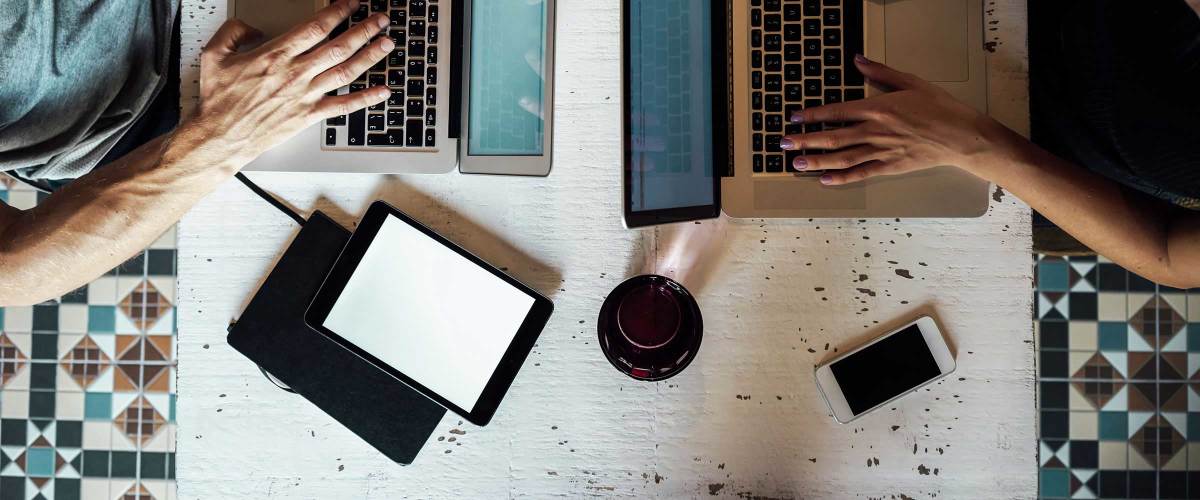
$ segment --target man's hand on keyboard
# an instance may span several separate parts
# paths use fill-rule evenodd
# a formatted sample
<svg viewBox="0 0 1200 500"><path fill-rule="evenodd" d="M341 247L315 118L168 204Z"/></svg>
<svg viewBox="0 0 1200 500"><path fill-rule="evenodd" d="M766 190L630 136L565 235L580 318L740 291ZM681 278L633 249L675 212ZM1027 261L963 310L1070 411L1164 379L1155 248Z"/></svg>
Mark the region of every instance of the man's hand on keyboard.
<svg viewBox="0 0 1200 500"><path fill-rule="evenodd" d="M201 55L200 96L198 110L186 126L199 128L211 137L221 137L220 146L239 168L262 153L322 119L348 113L386 100L390 94L388 87L382 85L347 94L330 96L325 94L347 85L390 52L395 44L386 36L374 38L389 26L388 17L381 14L370 17L332 40L327 40L328 35L358 8L359 0L342 0L322 9L311 19L280 36L246 52L239 51L238 46L262 37L259 31L234 18L225 22L206 45Z"/></svg>
<svg viewBox="0 0 1200 500"><path fill-rule="evenodd" d="M954 165L968 170L983 155L995 154L1000 140L1011 135L1003 126L953 97L946 91L914 75L902 72L858 56L854 63L872 84L887 89L888 93L863 100L807 108L790 117L793 123L846 122L849 126L835 129L787 136L781 147L788 149L814 149L833 150L827 153L797 157L797 170L826 170L820 181L827 185L839 185L856 182L876 176L901 174L943 165Z"/></svg>

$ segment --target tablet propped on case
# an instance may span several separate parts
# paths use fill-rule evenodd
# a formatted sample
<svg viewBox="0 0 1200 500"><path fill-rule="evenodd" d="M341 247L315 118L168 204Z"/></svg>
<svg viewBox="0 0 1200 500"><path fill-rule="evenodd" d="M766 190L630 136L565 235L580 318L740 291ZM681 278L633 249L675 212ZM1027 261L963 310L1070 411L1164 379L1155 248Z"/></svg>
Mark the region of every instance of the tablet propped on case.
<svg viewBox="0 0 1200 500"><path fill-rule="evenodd" d="M304 314L328 272L333 266L351 233L318 210L311 215L230 331L226 341L233 347L394 461L406 465L413 461L445 413L444 408L310 328L304 322Z"/></svg>

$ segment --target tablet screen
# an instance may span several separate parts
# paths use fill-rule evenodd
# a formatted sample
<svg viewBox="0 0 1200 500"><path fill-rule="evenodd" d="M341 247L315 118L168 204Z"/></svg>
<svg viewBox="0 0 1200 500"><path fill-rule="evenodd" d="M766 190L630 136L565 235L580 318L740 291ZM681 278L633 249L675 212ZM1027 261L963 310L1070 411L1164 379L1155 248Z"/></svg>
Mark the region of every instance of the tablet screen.
<svg viewBox="0 0 1200 500"><path fill-rule="evenodd" d="M535 302L534 298L389 213L321 325L469 413L473 411L490 379Z"/></svg>

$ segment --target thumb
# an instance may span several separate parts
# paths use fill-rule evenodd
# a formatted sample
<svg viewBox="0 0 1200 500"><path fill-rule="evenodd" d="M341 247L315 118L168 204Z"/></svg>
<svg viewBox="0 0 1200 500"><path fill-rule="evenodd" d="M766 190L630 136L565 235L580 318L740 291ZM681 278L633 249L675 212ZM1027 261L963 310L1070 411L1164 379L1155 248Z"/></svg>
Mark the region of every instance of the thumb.
<svg viewBox="0 0 1200 500"><path fill-rule="evenodd" d="M924 80L912 74L896 70L884 64L869 60L864 56L859 54L854 56L854 64L863 75L873 83L898 90L919 88L927 84Z"/></svg>
<svg viewBox="0 0 1200 500"><path fill-rule="evenodd" d="M220 56L224 56L236 52L239 45L250 43L262 37L262 32L237 19L230 19L223 23L204 48L204 52Z"/></svg>

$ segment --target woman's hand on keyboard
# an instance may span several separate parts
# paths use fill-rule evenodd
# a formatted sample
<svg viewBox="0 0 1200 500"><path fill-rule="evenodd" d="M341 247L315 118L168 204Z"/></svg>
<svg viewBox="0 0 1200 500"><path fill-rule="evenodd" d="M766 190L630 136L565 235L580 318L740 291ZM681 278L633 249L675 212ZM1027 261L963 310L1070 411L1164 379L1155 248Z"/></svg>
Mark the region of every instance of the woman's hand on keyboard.
<svg viewBox="0 0 1200 500"><path fill-rule="evenodd" d="M331 40L326 40L331 32L359 8L359 0L342 0L322 9L309 20L286 33L251 50L239 52L238 47L262 37L259 31L236 19L225 22L203 49L201 59L199 105L195 114L184 126L200 129L203 135L220 140L210 141L200 147L211 147L231 168L238 169L268 149L287 140L307 127L325 118L340 115L384 101L390 96L390 90L384 85L342 95L325 94L349 84L394 48L394 42L386 36L375 38L390 22L385 15L377 13Z"/></svg>
<svg viewBox="0 0 1200 500"><path fill-rule="evenodd" d="M898 71L856 55L855 64L872 84L887 89L887 93L862 100L831 104L802 110L791 117L792 122L808 124L827 122L844 123L842 128L787 136L781 147L785 149L816 149L830 151L797 157L793 163L797 170L825 170L820 180L825 185L839 185L861 181L870 177L901 174L943 165L954 165L968 170L981 157L995 150L1011 132L994 120L957 100L944 90L914 75Z"/></svg>

